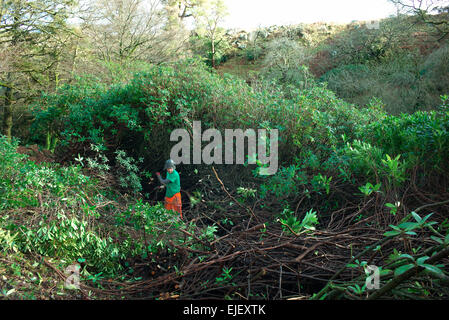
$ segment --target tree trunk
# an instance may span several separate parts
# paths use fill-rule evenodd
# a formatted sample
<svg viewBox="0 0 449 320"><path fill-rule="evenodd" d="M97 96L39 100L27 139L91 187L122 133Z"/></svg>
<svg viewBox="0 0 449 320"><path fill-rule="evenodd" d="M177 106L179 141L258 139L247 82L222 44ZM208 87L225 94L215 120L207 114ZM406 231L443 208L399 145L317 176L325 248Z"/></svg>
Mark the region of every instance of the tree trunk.
<svg viewBox="0 0 449 320"><path fill-rule="evenodd" d="M13 93L14 88L12 84L13 76L11 72L7 72L7 85L5 93L5 98L3 118L2 134L6 136L8 140L11 140L12 135L11 130L12 132L13 118L13 99L14 91ZM12 35L11 46L14 50L16 47L18 35L17 17L16 13L18 12L14 11L14 18L13 20L15 25L12 31Z"/></svg>
<svg viewBox="0 0 449 320"><path fill-rule="evenodd" d="M11 133L13 121L12 99L13 95L13 89L8 87L6 89L5 96L5 100L3 117L3 121L2 134L6 136L10 141L11 139Z"/></svg>
<svg viewBox="0 0 449 320"><path fill-rule="evenodd" d="M51 57L56 61L54 65L48 72L49 72L49 76L48 91L52 93L56 91L56 90L59 85L59 75L58 71L59 61L58 62L59 57L55 56Z"/></svg>
<svg viewBox="0 0 449 320"><path fill-rule="evenodd" d="M76 61L78 54L79 41L77 41L75 47L73 55L73 58L71 66L71 73L70 71L71 78L74 78L75 69L76 65Z"/></svg>
<svg viewBox="0 0 449 320"><path fill-rule="evenodd" d="M211 39L211 52L212 58L211 56L212 60L212 67L215 68L215 43L214 36L212 36Z"/></svg>

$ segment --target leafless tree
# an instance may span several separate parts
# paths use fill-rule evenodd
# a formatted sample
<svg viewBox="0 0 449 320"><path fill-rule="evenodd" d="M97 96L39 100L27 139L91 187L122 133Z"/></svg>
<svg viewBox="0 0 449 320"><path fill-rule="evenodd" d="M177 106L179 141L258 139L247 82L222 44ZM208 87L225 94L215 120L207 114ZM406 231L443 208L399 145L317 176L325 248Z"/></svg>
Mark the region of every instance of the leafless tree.
<svg viewBox="0 0 449 320"><path fill-rule="evenodd" d="M84 16L82 27L84 33L89 39L93 46L98 57L104 61L121 63L138 60L156 63L166 60L181 47L184 40L180 31L167 28L167 19L162 2L158 0L97 0L91 7L90 13Z"/></svg>
<svg viewBox="0 0 449 320"><path fill-rule="evenodd" d="M389 0L397 6L398 10L407 14L413 14L420 18L423 22L427 24L432 26L437 32L438 41L440 42L447 39L449 32L449 0Z"/></svg>

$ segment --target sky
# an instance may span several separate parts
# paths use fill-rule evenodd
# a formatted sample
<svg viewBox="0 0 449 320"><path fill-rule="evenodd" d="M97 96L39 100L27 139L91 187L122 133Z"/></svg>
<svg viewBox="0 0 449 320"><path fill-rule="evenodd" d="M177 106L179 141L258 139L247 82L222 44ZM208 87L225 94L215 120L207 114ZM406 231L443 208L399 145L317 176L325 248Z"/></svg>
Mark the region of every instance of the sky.
<svg viewBox="0 0 449 320"><path fill-rule="evenodd" d="M239 28L247 30L255 29L260 26L281 25L321 22L348 23L355 20L362 21L376 20L396 14L396 8L387 0L225 0L229 13L223 26L227 28Z"/></svg>

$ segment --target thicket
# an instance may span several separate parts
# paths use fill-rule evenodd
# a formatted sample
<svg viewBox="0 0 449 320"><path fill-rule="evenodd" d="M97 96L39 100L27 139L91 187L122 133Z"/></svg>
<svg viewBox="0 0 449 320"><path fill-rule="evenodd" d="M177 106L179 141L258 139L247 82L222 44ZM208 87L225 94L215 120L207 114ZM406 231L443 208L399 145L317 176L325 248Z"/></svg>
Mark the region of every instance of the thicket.
<svg viewBox="0 0 449 320"><path fill-rule="evenodd" d="M447 93L448 89L444 80L447 74L447 66L449 62L447 55L447 47L441 47L428 56L423 56L416 52L405 51L399 52L394 57L377 64L355 64L343 65L331 70L321 77L321 81L326 81L330 89L336 92L338 96L348 101L361 105L365 104L374 96L382 100L388 108L389 113L397 114L404 112L412 113L421 110L427 110L437 107L439 103L439 96Z"/></svg>
<svg viewBox="0 0 449 320"><path fill-rule="evenodd" d="M99 295L95 290L105 289L98 283L103 279L120 279L132 282L140 279L133 275L133 260L146 259L149 264L165 264L158 260L158 255L173 252L185 246L199 251L205 249L200 239L210 239L217 230L213 227L201 229L194 222L188 223L181 221L176 213L165 210L161 204L153 204L138 198L129 198L118 193L116 182L110 177L98 176L80 164L65 167L55 163L46 163L38 164L27 159L28 156L17 152L18 141L9 141L5 136L0 136L0 259L2 270L2 296L12 298L34 298L47 290L48 279L43 280L37 269L40 266L58 267L63 271L76 265L79 269L81 283L93 286L93 291L89 292L90 298ZM52 297L69 295L63 285L54 285ZM5 290L9 287L15 290ZM33 264L32 268L27 264Z"/></svg>
<svg viewBox="0 0 449 320"><path fill-rule="evenodd" d="M364 105L374 96L380 99L384 102L389 113L398 114L402 112L412 113L416 111L436 108L439 104L439 96L447 93L448 87L438 80L447 74L447 43L436 43L428 26L417 21L413 17L400 16L379 21L378 28L352 27L321 44L321 50L328 53L328 58L331 68L319 79L328 83L330 89L336 92L338 96L350 102L360 105Z"/></svg>
<svg viewBox="0 0 449 320"><path fill-rule="evenodd" d="M32 128L32 139L61 154L65 160L73 160L80 155L92 166L114 169L120 166L118 171L124 174L139 171L141 176L149 177L149 171L153 171L169 156L170 148L176 142L169 142L170 131L177 128L192 129L192 120L201 120L203 129L214 127L220 129L231 128L279 128L285 137L280 146L282 161L288 161L297 152L295 139L301 142L302 136L314 130L324 144L328 136L338 140L340 133L352 134L342 124L350 122L358 126L371 116L361 116L365 113L375 117L375 112L358 110L338 99L324 87L317 87L304 91L291 87L291 99L286 99L281 90L253 90L243 80L230 76L220 77L198 61L191 60L170 65L155 66L137 74L128 84L103 85L93 78L81 78L78 83L61 87L57 94L44 96L32 107L35 118ZM120 149L134 166L120 165L117 153ZM142 191L138 180L128 176L129 184L135 185L135 191ZM325 127L331 124L340 128L334 134ZM312 123L319 118L323 119L316 124ZM352 119L344 115L353 114ZM301 144L308 143L306 138Z"/></svg>
<svg viewBox="0 0 449 320"><path fill-rule="evenodd" d="M368 104L372 98L376 97L382 101L387 112L396 115L402 112L411 113L421 110L431 110L439 106L441 95L445 95L449 89L447 78L449 62L447 53L448 49L446 41L437 42L433 35L431 27L406 16L399 16L378 21L378 25L368 26L363 23L354 23L343 26L311 26L299 28L300 32L291 34L287 29L282 32L273 33L268 37L253 36L248 42L248 47L241 52L241 56L246 57L249 66L255 69L249 80L262 79L272 81L284 87L285 92L289 86L304 88L318 82L327 83L329 89L336 93L339 98L362 107Z"/></svg>
<svg viewBox="0 0 449 320"><path fill-rule="evenodd" d="M199 61L189 60L176 63L153 66L137 74L126 84L104 85L92 78L82 78L76 83L61 87L56 94L45 95L34 106L33 140L54 149L62 162L72 162L71 166L39 165L23 160L15 151L16 146L2 138L1 173L2 250L16 250L72 260L87 259L89 274L122 274L125 259L139 257L152 266L150 256L168 248L184 259L182 264L171 263L178 269L156 279L141 281L127 293L136 294L136 290L169 290L187 298L200 295L224 296L233 287L241 294L247 290L246 267L251 264L250 274L257 275L271 265L269 282L284 276L285 290L275 285L266 290L266 280L255 278L251 288L253 297L282 297L282 292L293 294L298 280L306 276L324 286L334 275L329 270L339 271L338 289L327 286L335 295L350 298L367 294L359 278L368 261L383 266L398 259L413 261L399 271L390 268L386 280L414 268L434 269L412 291L418 296L448 295L444 290L430 292L428 284L435 274L446 279L446 264L438 265L418 259L446 249L447 205L444 201L448 188L449 113L445 96L439 109L395 116L387 114L379 100L373 99L363 108L346 103L324 86L317 84L307 88L290 87L288 91L272 83L262 83L255 89L242 80L228 75L221 77ZM279 151L280 169L275 176L260 177L254 167L212 171L207 167L185 166L182 172L193 174L194 180L181 179L189 193L190 207L185 215L202 224L182 222L160 207L147 204L141 197L142 187L170 154L170 131L176 128L191 129L192 120L202 120L203 129L266 128L280 130ZM298 248L306 248L314 241L312 248L323 245L322 250L341 250L322 268L316 266L315 255L297 257ZM421 206L420 211L429 204L436 207L432 225L426 218L410 214L414 209ZM137 197L133 200L124 200L107 187L105 192L99 185L114 186ZM365 249L373 244L373 238L383 241L385 231L390 245ZM291 271L303 258L309 269L300 273ZM355 256L361 273L356 274L346 264ZM170 285L176 279L183 279L184 287L178 290ZM270 251L271 260L255 249ZM32 219L23 219L25 212L31 212ZM400 236L408 237L401 243L394 242ZM429 242L429 231L436 238ZM331 243L339 243L341 247L333 248ZM292 268L288 273L279 266ZM318 297L326 297L324 290ZM307 293L317 292L316 287Z"/></svg>
<svg viewBox="0 0 449 320"><path fill-rule="evenodd" d="M385 113L379 100L374 99L364 108L358 108L337 98L333 92L319 84L307 89L291 87L287 97L282 88L271 84L266 84L257 89L249 87L243 80L230 76L220 77L195 59L170 65L156 66L138 74L127 84L104 86L95 81L83 79L77 84L62 87L56 95L45 96L35 106L34 136L42 143L47 139L57 143L57 149L68 159L73 160L77 156L85 157L90 167L107 168L116 168L122 185L138 191L142 190L139 178L149 178L150 172L169 155L170 146L174 143L169 141L170 132L177 127L191 130L192 121L200 119L204 130L210 127L221 129L230 128L271 128L280 130L279 158L283 166L307 167L316 172L322 172L335 167L339 175L350 181L355 174L363 174L378 184L382 177L404 181L405 170L418 167L427 174L447 170L447 114L444 99L443 106L437 111L419 112L409 115L392 116Z"/></svg>

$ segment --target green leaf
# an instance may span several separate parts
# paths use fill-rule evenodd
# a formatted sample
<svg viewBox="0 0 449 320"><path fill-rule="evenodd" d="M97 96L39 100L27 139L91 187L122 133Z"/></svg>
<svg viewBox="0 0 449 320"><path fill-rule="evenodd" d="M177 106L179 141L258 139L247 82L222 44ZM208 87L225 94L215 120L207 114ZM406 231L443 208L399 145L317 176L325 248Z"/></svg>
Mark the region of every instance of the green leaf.
<svg viewBox="0 0 449 320"><path fill-rule="evenodd" d="M390 237L394 236L399 235L402 233L398 231L387 231L389 232L385 232L384 235L384 236L389 237Z"/></svg>
<svg viewBox="0 0 449 320"><path fill-rule="evenodd" d="M429 257L427 256L423 256L425 257L421 257L416 260L416 261L419 266L422 266L427 259L429 259Z"/></svg>
<svg viewBox="0 0 449 320"><path fill-rule="evenodd" d="M412 264L406 264L408 265L404 265L400 267L396 268L395 272L395 276L398 276L407 271L411 269L416 265Z"/></svg>
<svg viewBox="0 0 449 320"><path fill-rule="evenodd" d="M380 269L379 271L379 275L382 276L387 275L392 271L389 269Z"/></svg>
<svg viewBox="0 0 449 320"><path fill-rule="evenodd" d="M419 225L419 224L412 222L404 222L397 226L400 228L408 231L411 230L415 229L420 226Z"/></svg>
<svg viewBox="0 0 449 320"><path fill-rule="evenodd" d="M411 213L412 215L419 224L423 219L417 214L417 213L413 212Z"/></svg>
<svg viewBox="0 0 449 320"><path fill-rule="evenodd" d="M429 217L433 215L433 213L431 213L429 214L422 219L422 222L425 222Z"/></svg>
<svg viewBox="0 0 449 320"><path fill-rule="evenodd" d="M444 274L442 270L435 266L427 264L425 264L421 265L421 266L433 273L444 276Z"/></svg>
<svg viewBox="0 0 449 320"><path fill-rule="evenodd" d="M406 258L411 260L414 261L414 259L411 255L407 254L402 254L398 257L401 258Z"/></svg>
<svg viewBox="0 0 449 320"><path fill-rule="evenodd" d="M440 244L443 244L443 240L435 236L431 236L430 238Z"/></svg>
<svg viewBox="0 0 449 320"><path fill-rule="evenodd" d="M12 289L10 289L7 293L6 291L6 296L8 296L15 292L17 290L14 288Z"/></svg>

